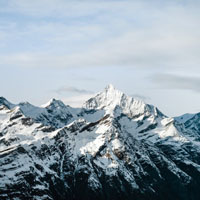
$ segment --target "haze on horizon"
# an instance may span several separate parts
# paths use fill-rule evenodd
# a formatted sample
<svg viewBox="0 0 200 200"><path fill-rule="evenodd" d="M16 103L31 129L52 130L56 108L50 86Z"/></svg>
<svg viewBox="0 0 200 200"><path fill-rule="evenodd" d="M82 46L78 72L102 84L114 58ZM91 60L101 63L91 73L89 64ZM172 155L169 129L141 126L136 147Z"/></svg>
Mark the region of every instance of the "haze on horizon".
<svg viewBox="0 0 200 200"><path fill-rule="evenodd" d="M0 0L0 68L1 72L0 87L0 95L15 103L22 101L28 101L33 104L38 105L44 104L50 99L54 97L62 100L67 104L74 106L79 106L87 99L103 89L107 85L111 83L118 89L131 96L142 99L146 102L155 105L164 113L170 116L175 116L186 113L194 113L200 111L200 34L199 22L200 18L200 1L172 0L167 1L161 0L76 0L72 1L66 0L37 0L33 1L19 0Z"/></svg>

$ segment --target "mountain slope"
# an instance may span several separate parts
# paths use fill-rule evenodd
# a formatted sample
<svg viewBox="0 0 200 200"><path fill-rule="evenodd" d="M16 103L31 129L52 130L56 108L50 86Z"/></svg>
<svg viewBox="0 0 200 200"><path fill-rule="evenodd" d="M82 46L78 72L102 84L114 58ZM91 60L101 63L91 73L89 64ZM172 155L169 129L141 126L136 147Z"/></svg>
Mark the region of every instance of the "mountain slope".
<svg viewBox="0 0 200 200"><path fill-rule="evenodd" d="M52 100L46 105L42 107L36 107L27 103L10 106L4 106L5 100L3 101L0 115L0 199L67 199L71 200L100 199L110 199L114 200L123 199L173 199L195 200L200 198L199 186L200 182L200 154L198 128L199 121L197 117L185 124L164 115L155 107L138 100L131 98L109 85L103 91L87 101L81 109L73 109L57 100ZM196 127L193 133L191 127Z"/></svg>

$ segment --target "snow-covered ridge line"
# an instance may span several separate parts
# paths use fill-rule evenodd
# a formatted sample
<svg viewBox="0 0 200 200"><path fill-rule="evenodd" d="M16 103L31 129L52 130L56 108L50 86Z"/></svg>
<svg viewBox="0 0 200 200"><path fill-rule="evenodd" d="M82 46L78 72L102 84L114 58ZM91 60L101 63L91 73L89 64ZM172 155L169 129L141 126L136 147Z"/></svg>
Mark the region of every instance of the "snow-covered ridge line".
<svg viewBox="0 0 200 200"><path fill-rule="evenodd" d="M61 199L78 200L93 199L99 200L110 199L116 200L143 199L165 199L170 200L179 199L196 200L200 195L199 189L200 165L199 159L200 155L200 113L182 123L173 118L167 118L158 108L128 96L109 85L100 93L86 101L82 108L73 108L58 100L52 99L44 106L38 107L25 102L13 104L0 96L0 199L47 199L54 200Z"/></svg>

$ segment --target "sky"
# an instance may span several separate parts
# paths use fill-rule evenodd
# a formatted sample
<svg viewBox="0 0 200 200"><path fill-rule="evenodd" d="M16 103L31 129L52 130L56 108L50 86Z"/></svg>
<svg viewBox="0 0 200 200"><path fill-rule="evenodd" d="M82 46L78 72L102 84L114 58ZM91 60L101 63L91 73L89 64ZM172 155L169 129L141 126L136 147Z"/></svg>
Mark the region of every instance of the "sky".
<svg viewBox="0 0 200 200"><path fill-rule="evenodd" d="M76 107L81 106L83 102L105 88L110 83L126 94L143 100L147 103L155 105L164 113L169 116L176 116L186 113L193 113L200 112L200 11L200 0L73 0L0 0L0 95L15 103L27 101L35 105L42 105L52 98L61 99L67 104Z"/></svg>

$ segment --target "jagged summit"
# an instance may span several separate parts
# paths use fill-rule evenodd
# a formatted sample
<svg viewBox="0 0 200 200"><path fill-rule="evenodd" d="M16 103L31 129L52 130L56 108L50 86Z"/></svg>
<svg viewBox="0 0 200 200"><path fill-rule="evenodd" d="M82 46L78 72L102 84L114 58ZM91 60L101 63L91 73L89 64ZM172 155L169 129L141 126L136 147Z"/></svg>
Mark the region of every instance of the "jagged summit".
<svg viewBox="0 0 200 200"><path fill-rule="evenodd" d="M66 105L60 100L58 100L54 98L51 99L45 104L40 107L46 108L49 107L47 108L53 107L51 108L55 107L53 108L58 107L56 108L61 107L66 107Z"/></svg>
<svg viewBox="0 0 200 200"><path fill-rule="evenodd" d="M4 101L8 101L2 96L0 96L0 102Z"/></svg>
<svg viewBox="0 0 200 200"><path fill-rule="evenodd" d="M115 89L114 85L110 84L108 84L105 88L105 90L115 90Z"/></svg>
<svg viewBox="0 0 200 200"><path fill-rule="evenodd" d="M122 92L118 90L111 84L107 85L104 90L96 95L95 97L91 98L87 101L86 102L84 106L88 108L95 108L99 109L106 106L112 106L113 108L117 105L121 105L124 106L125 101L133 102L135 100L131 97L129 97Z"/></svg>
<svg viewBox="0 0 200 200"><path fill-rule="evenodd" d="M2 96L0 98L0 106L5 106L10 109L14 107L14 104L13 104L7 100L7 99Z"/></svg>
<svg viewBox="0 0 200 200"><path fill-rule="evenodd" d="M134 117L142 115L149 115L151 114L157 116L157 115L164 116L157 108L151 105L149 105L142 101L143 100L135 99L125 94L119 90L118 90L111 84L109 84L102 92L98 93L95 97L91 98L87 101L85 103L83 107L87 109L90 109L105 110L107 114L113 114L113 112L117 111L118 113L122 113L126 114L130 117Z"/></svg>

